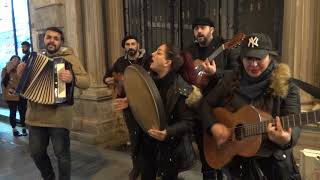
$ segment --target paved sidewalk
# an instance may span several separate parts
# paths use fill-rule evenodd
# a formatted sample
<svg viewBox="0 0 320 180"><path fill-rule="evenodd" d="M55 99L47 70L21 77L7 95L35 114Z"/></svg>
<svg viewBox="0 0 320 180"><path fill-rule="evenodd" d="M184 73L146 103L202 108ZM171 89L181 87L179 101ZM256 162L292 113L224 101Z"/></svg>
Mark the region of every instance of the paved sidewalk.
<svg viewBox="0 0 320 180"><path fill-rule="evenodd" d="M125 152L116 151L104 149L100 147L81 143L77 141L71 141L72 169L72 180L127 180L129 171L131 168L131 162L129 154ZM11 127L8 123L0 122L0 180L40 180L41 178L40 174L29 155L28 144L28 137L13 137ZM200 166L199 163L191 170L180 175L186 180L201 180ZM57 164L51 146L49 146L48 151L56 172L57 172Z"/></svg>

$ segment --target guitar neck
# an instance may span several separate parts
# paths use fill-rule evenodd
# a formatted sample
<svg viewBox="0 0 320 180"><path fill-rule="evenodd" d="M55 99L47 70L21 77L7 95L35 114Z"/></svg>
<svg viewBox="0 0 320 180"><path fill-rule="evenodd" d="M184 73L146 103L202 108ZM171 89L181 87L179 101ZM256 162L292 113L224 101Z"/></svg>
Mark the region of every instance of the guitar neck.
<svg viewBox="0 0 320 180"><path fill-rule="evenodd" d="M219 48L214 51L208 58L208 59L211 63L214 59L216 57L222 52L223 52L225 48L224 49L224 44L222 44Z"/></svg>
<svg viewBox="0 0 320 180"><path fill-rule="evenodd" d="M281 122L283 128L286 129L293 127L302 126L313 123L320 122L320 110L318 111L306 112L298 114L294 114L286 116L284 116L280 118ZM243 125L243 127L240 132L243 137L245 137L257 135L262 134L267 132L267 127L269 123L274 123L274 119L270 120L269 120L253 124L249 124Z"/></svg>

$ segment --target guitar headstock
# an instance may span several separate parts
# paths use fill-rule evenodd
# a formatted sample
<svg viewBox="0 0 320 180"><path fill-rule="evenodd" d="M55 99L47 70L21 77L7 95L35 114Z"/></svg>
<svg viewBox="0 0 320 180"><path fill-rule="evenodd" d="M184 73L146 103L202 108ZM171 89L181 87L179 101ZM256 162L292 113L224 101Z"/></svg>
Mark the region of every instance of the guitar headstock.
<svg viewBox="0 0 320 180"><path fill-rule="evenodd" d="M232 39L231 39L223 44L224 45L224 49L228 49L233 48L236 46L241 44L241 43L245 38L245 34L241 32L240 32L236 34L235 34Z"/></svg>

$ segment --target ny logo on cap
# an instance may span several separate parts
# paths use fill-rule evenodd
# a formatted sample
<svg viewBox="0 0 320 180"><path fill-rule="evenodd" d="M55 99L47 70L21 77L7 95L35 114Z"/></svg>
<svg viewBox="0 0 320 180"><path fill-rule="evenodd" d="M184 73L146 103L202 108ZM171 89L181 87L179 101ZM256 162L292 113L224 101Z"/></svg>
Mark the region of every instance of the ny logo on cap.
<svg viewBox="0 0 320 180"><path fill-rule="evenodd" d="M258 43L258 39L259 41L258 37L250 37L249 40L248 47L252 46L250 47L253 48L256 46L257 48L259 46Z"/></svg>

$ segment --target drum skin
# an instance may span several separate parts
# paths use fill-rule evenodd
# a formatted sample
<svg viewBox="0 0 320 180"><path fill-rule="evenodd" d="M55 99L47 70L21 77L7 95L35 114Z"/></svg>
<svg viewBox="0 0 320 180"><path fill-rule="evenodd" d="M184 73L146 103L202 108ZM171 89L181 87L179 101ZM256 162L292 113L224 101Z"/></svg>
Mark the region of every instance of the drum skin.
<svg viewBox="0 0 320 180"><path fill-rule="evenodd" d="M161 97L157 88L152 78L145 69L138 65L131 65L126 68L124 75L124 86L129 105L135 119L141 128L146 132L151 128L161 130L165 128L166 124L165 117L166 119L163 103Z"/></svg>

